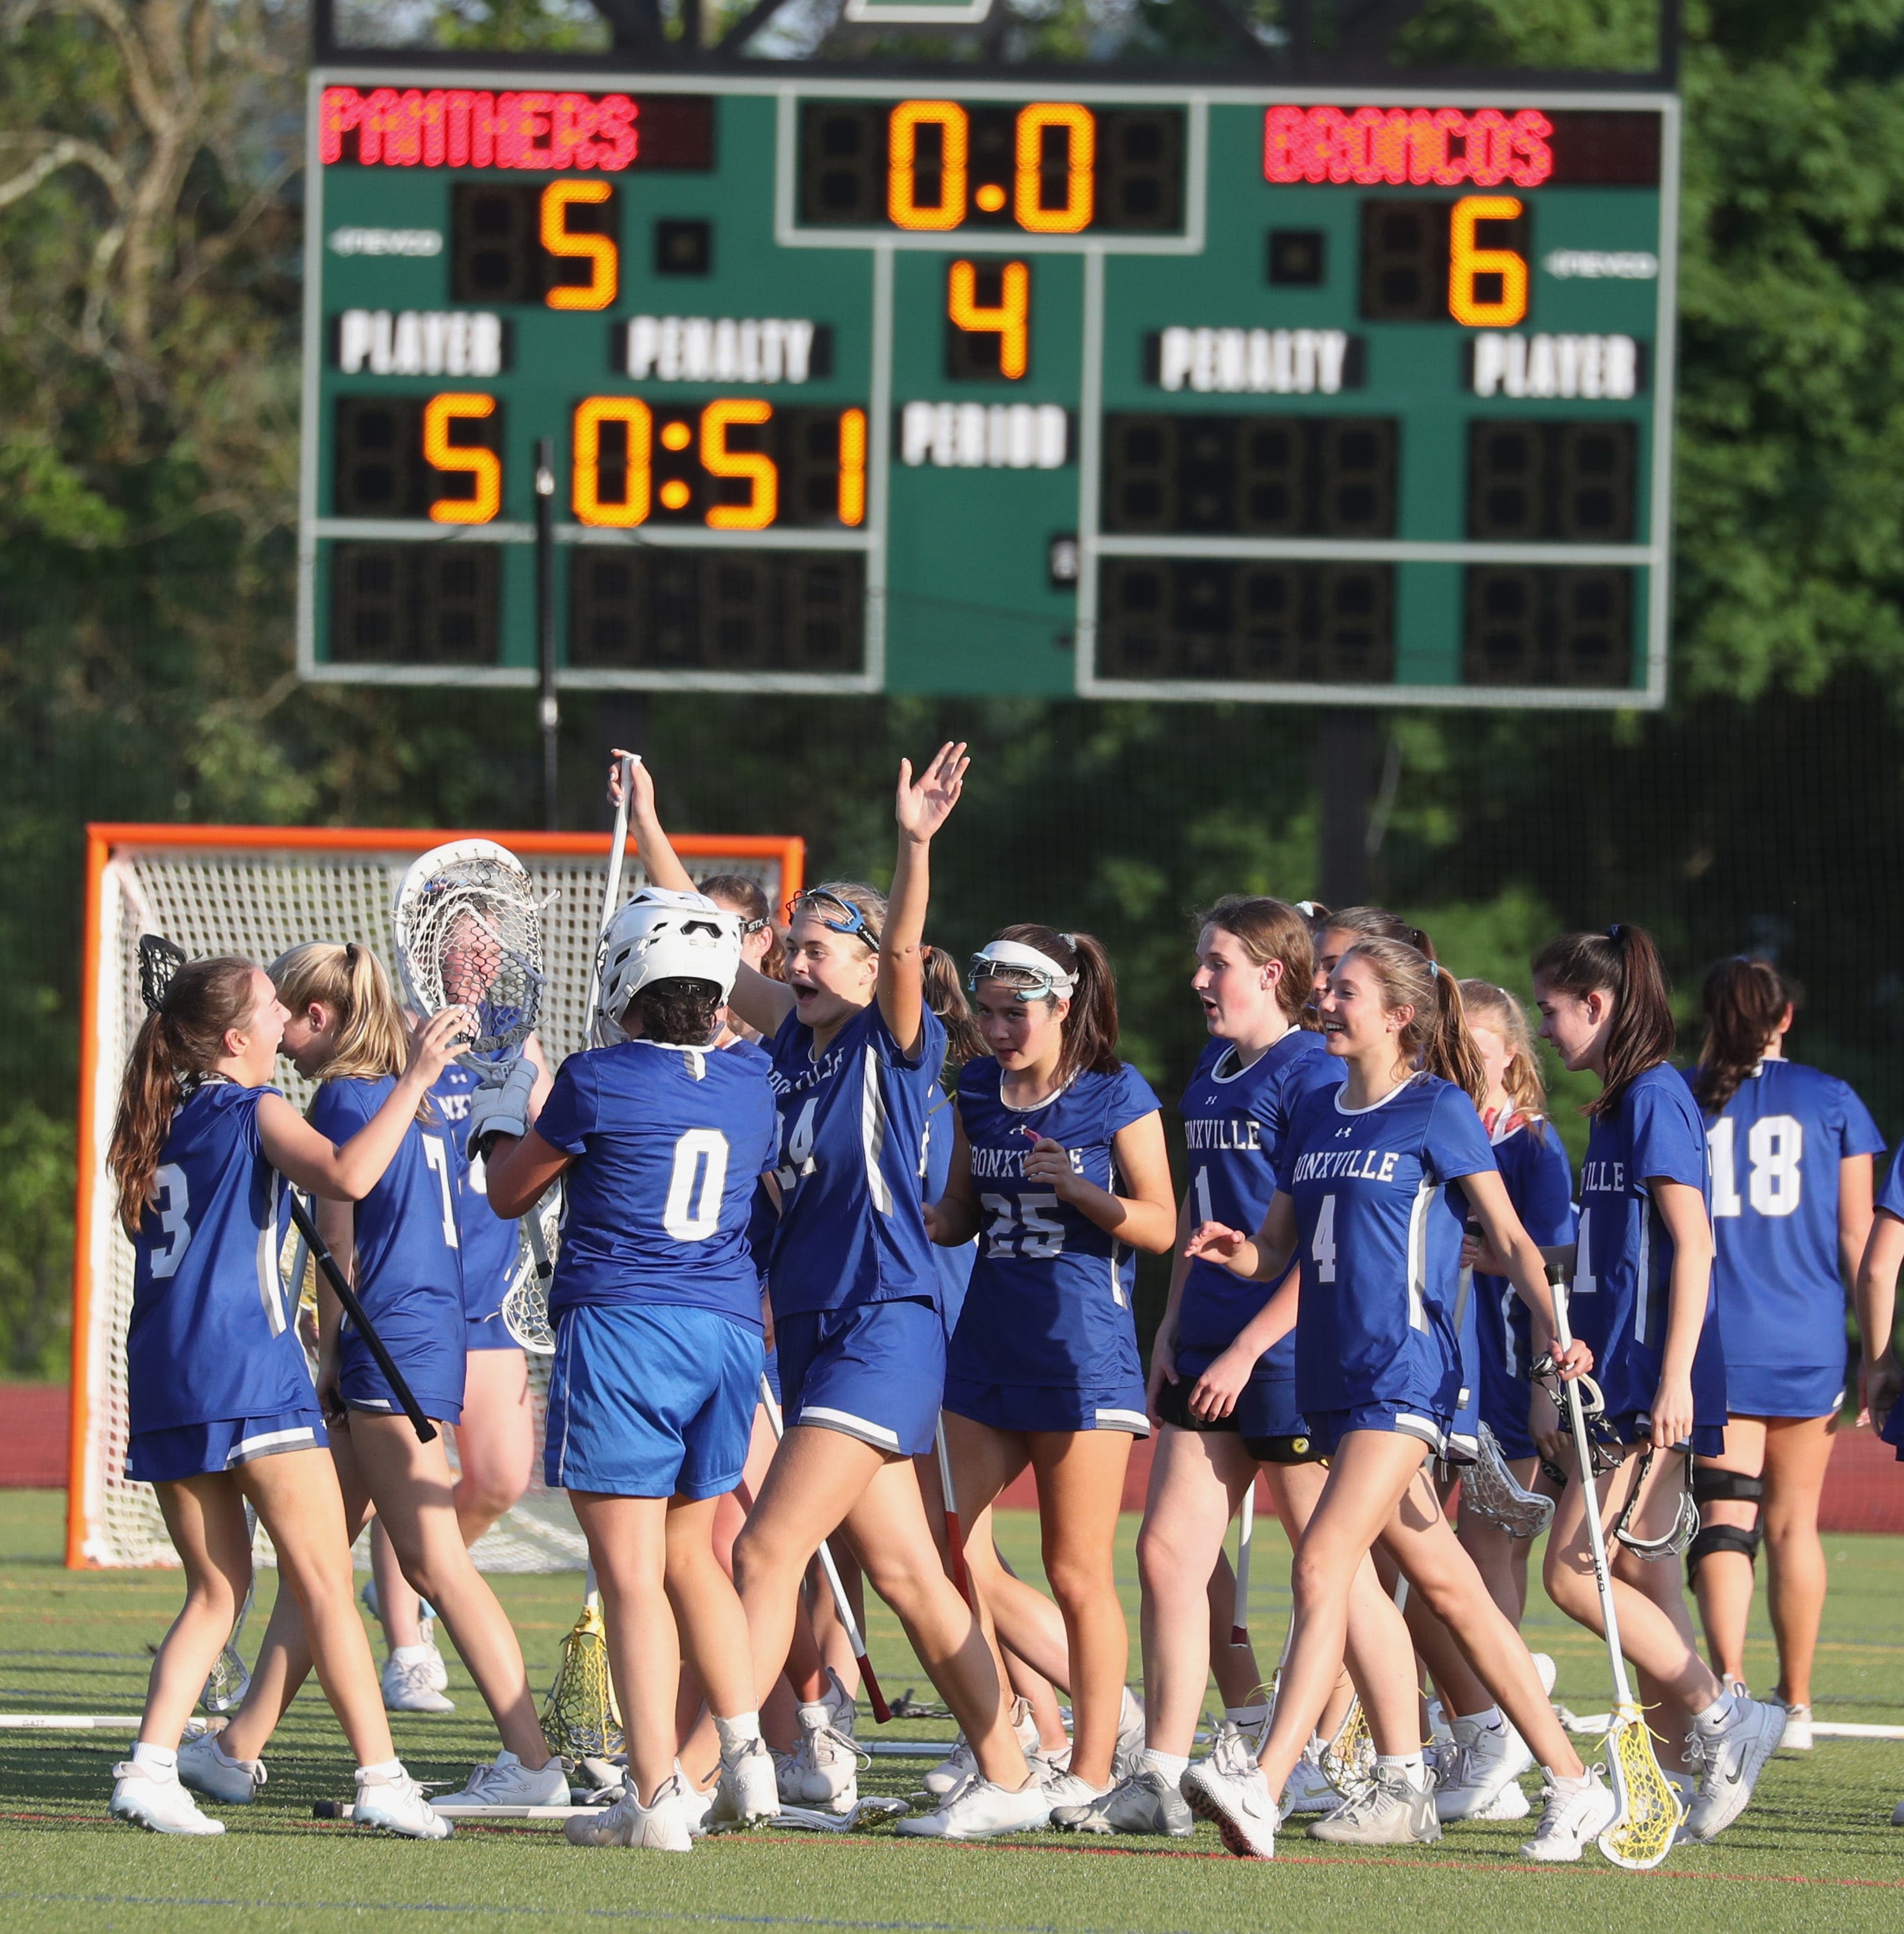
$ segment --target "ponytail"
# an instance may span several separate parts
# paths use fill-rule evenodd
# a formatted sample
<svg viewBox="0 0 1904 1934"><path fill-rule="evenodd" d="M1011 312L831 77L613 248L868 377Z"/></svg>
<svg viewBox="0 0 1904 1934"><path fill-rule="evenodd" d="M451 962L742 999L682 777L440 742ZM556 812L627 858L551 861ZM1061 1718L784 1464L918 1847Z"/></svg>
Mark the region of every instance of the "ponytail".
<svg viewBox="0 0 1904 1934"><path fill-rule="evenodd" d="M407 1029L387 972L377 954L361 944L312 941L293 947L273 963L269 970L282 1003L296 1015L316 1003L336 1016L336 1034L333 1053L318 1074L320 1080L346 1078L373 1079L402 1075L408 1062ZM419 1120L432 1119L426 1097L417 1114Z"/></svg>
<svg viewBox="0 0 1904 1934"><path fill-rule="evenodd" d="M1485 1104L1487 1086L1484 1064L1466 1021L1460 987L1451 975L1410 944L1393 939L1378 938L1361 941L1344 954L1341 965L1351 958L1366 962L1376 977L1385 1011L1411 1008L1411 1018L1396 1037L1398 1047L1414 1066L1464 1089L1478 1109Z"/></svg>
<svg viewBox="0 0 1904 1934"><path fill-rule="evenodd" d="M1797 1005L1797 990L1770 962L1738 956L1716 965L1707 975L1701 993L1707 1028L1692 1086L1702 1107L1714 1113L1723 1109L1743 1082L1755 1068L1788 1008Z"/></svg>
<svg viewBox="0 0 1904 1934"><path fill-rule="evenodd" d="M1611 994L1614 1011L1606 1044L1604 1086L1583 1112L1597 1119L1615 1112L1631 1082L1640 1074L1668 1061L1677 1037L1671 1009L1670 988L1655 943L1646 929L1617 923L1602 933L1576 932L1550 941L1532 962L1534 976L1552 990L1583 1000L1595 990Z"/></svg>
<svg viewBox="0 0 1904 1934"><path fill-rule="evenodd" d="M954 1071L986 1053L986 1047L972 1016L952 958L943 948L925 945L921 950L925 1005L944 1025L947 1036L946 1067Z"/></svg>
<svg viewBox="0 0 1904 1934"><path fill-rule="evenodd" d="M143 1213L154 1198L155 1176L175 1113L194 1084L224 1056L225 1035L244 1028L255 1007L252 962L233 956L218 956L179 965L139 1028L125 1073L107 1155L107 1167L116 1184L119 1219L129 1235L137 1237Z"/></svg>
<svg viewBox="0 0 1904 1934"><path fill-rule="evenodd" d="M1115 1074L1121 1065L1118 1055L1119 1021L1114 975L1101 943L1089 933L1061 933L1044 925L1026 923L1006 926L993 936L994 941L1009 941L1035 949L1054 961L1074 981L1056 1071L1061 1085L1081 1072ZM984 969L984 977L1009 986L1039 985L1032 975L1002 965Z"/></svg>

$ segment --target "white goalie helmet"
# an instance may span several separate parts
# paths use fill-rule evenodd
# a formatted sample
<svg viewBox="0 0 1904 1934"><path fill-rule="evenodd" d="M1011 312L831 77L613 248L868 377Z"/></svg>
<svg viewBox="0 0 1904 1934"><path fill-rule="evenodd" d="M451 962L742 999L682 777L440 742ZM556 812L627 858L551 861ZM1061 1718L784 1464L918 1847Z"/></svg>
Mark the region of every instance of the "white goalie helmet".
<svg viewBox="0 0 1904 1934"><path fill-rule="evenodd" d="M710 982L719 987L724 1002L731 993L741 962L741 918L701 893L645 887L612 917L603 935L594 1021L596 1040L606 1045L627 1039L619 1021L631 996L652 982L679 978Z"/></svg>

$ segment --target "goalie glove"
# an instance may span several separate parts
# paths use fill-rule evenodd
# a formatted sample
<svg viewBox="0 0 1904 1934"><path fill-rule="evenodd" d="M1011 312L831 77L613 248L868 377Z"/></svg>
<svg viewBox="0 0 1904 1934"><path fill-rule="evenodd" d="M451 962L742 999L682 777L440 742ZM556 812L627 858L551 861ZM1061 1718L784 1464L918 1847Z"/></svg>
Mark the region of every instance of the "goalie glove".
<svg viewBox="0 0 1904 1934"><path fill-rule="evenodd" d="M526 1057L517 1059L505 1070L494 1071L471 1095L465 1149L470 1160L487 1157L495 1139L504 1135L520 1138L529 1127L529 1104L538 1071Z"/></svg>

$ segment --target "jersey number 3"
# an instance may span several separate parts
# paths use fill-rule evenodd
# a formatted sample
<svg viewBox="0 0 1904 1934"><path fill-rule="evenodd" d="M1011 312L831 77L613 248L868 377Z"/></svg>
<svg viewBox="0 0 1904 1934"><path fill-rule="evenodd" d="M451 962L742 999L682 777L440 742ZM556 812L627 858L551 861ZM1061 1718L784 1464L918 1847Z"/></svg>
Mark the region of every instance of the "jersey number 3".
<svg viewBox="0 0 1904 1934"><path fill-rule="evenodd" d="M166 1243L163 1247L155 1246L151 1252L150 1272L155 1279L168 1279L174 1274L190 1243L192 1232L186 1219L188 1206L187 1178L182 1167L168 1164L158 1167L154 1177L155 1191L154 1205Z"/></svg>

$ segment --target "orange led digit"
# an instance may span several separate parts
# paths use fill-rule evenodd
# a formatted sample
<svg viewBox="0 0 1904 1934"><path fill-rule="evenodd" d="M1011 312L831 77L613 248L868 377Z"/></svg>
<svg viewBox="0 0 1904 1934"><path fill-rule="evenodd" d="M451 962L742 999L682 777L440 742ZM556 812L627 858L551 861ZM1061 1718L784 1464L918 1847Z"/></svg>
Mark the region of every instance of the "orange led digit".
<svg viewBox="0 0 1904 1934"><path fill-rule="evenodd" d="M450 429L456 422L487 419L496 414L495 397L480 393L447 393L430 398L424 409L423 432L423 452L426 462L441 471L471 477L473 493L468 499L444 498L430 504L428 514L431 520L443 523L472 525L486 523L496 517L502 499L502 467L499 456L488 449L456 445L450 441Z"/></svg>
<svg viewBox="0 0 1904 1934"><path fill-rule="evenodd" d="M851 529L863 525L866 511L866 416L863 411L851 408L841 412L839 430L838 513L841 523Z"/></svg>
<svg viewBox="0 0 1904 1934"><path fill-rule="evenodd" d="M1458 323L1471 327L1496 328L1510 327L1523 320L1528 307L1528 270L1525 258L1514 250L1476 247L1476 226L1483 221L1511 220L1521 215L1523 203L1516 197L1478 194L1461 197L1451 210L1448 304L1450 315ZM1475 291L1478 276L1498 274L1502 284L1499 298L1492 301L1479 299Z"/></svg>
<svg viewBox="0 0 1904 1934"><path fill-rule="evenodd" d="M951 264L948 285L948 316L957 328L973 333L996 333L999 338L1000 375L1011 381L1023 378L1028 366L1029 271L1023 262L1008 262L1002 266L1001 299L996 306L980 305L976 300L977 270L972 261L959 260Z"/></svg>
<svg viewBox="0 0 1904 1934"><path fill-rule="evenodd" d="M1071 233L1089 226L1094 209L1095 117L1086 108L1074 104L1040 103L1022 110L1017 119L1014 215L1020 226L1029 232ZM1041 168L1044 131L1056 128L1065 131L1067 149L1066 197L1062 207L1048 209L1041 206Z"/></svg>
<svg viewBox="0 0 1904 1934"><path fill-rule="evenodd" d="M896 226L908 230L944 230L957 227L966 217L968 177L969 123L966 111L954 102L939 101L902 101L893 109L889 123L888 215ZM923 125L935 125L941 130L942 155L940 197L937 206L921 206L917 200L917 130Z"/></svg>
<svg viewBox="0 0 1904 1934"><path fill-rule="evenodd" d="M700 458L702 466L712 477L747 478L751 483L751 501L743 505L715 505L709 508L705 520L710 529L759 530L772 525L777 512L778 473L773 459L764 453L730 450L726 440L730 425L766 423L772 417L772 404L762 399L719 399L708 405L701 417Z"/></svg>
<svg viewBox="0 0 1904 1934"><path fill-rule="evenodd" d="M610 236L571 233L567 226L567 209L572 204L599 204L610 199L610 184L599 180L571 179L552 182L545 189L541 200L540 230L542 246L550 255L562 258L588 260L591 264L591 280L583 286L558 286L547 291L546 304L553 309L569 311L600 311L614 301L618 289L619 265L617 244Z"/></svg>
<svg viewBox="0 0 1904 1934"><path fill-rule="evenodd" d="M643 523L649 514L652 459L652 414L648 405L637 398L600 396L588 398L577 406L573 419L571 502L577 520L584 526L625 529ZM626 448L621 502L603 502L600 494L600 448L602 425L616 422L625 426Z"/></svg>

